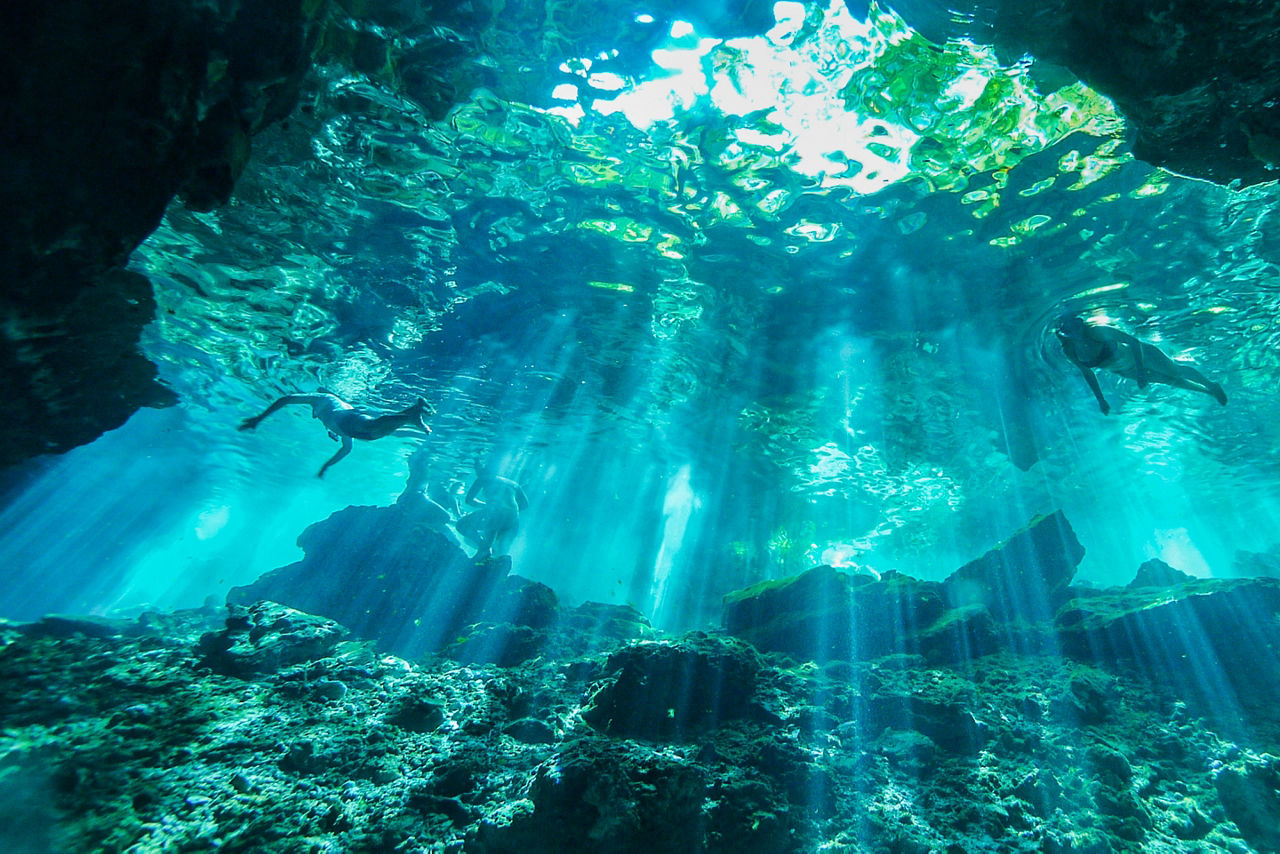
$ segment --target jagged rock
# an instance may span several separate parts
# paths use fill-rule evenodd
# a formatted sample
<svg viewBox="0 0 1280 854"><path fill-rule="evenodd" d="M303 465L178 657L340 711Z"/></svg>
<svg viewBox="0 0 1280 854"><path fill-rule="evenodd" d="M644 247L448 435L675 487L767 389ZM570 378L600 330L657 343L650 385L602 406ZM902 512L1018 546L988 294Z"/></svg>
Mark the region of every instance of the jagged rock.
<svg viewBox="0 0 1280 854"><path fill-rule="evenodd" d="M349 506L308 527L297 540L304 553L304 560L266 573L253 584L231 589L226 601L240 605L265 598L336 620L357 636L377 642L383 648L410 659L441 649L457 639L471 622L496 618L506 621L525 619L544 625L553 620L558 607L551 589L523 579L509 578L510 558L473 560L417 513L413 504L407 503L387 507Z"/></svg>
<svg viewBox="0 0 1280 854"><path fill-rule="evenodd" d="M20 632L29 637L70 637L74 635L96 638L116 637L141 631L138 622L123 619L87 616L46 615L37 621L21 625Z"/></svg>
<svg viewBox="0 0 1280 854"><path fill-rule="evenodd" d="M641 641L610 654L605 671L613 675L598 683L581 717L595 729L615 735L655 739L681 739L712 728L729 719L768 717L754 700L757 675L763 665L756 651L738 640L691 633L676 641Z"/></svg>
<svg viewBox="0 0 1280 854"><path fill-rule="evenodd" d="M889 736L885 746L905 747L892 733L914 733L928 739L935 747L952 754L972 754L982 747L987 737L987 726L979 720L975 712L979 707L971 685L947 671L931 669L919 656L889 656L871 664L862 678L855 706L859 712L854 717L860 739L874 740ZM913 735L905 739L921 744Z"/></svg>
<svg viewBox="0 0 1280 854"><path fill-rule="evenodd" d="M566 657L584 657L603 649L615 647L621 641L652 637L654 631L646 618L632 607L588 602L566 611L560 609L554 593L543 585L510 575L499 589L495 599L480 615L481 621L465 627L462 634L443 650L444 655L463 663L491 663L510 668L544 653Z"/></svg>
<svg viewBox="0 0 1280 854"><path fill-rule="evenodd" d="M1149 587L1166 587L1193 580L1195 577L1174 568L1159 559L1151 559L1141 564L1134 578L1127 586L1128 588Z"/></svg>
<svg viewBox="0 0 1280 854"><path fill-rule="evenodd" d="M264 601L247 608L232 607L223 631L206 633L200 640L200 648L205 664L214 672L248 679L277 672L286 667L323 658L331 654L338 643L346 635L346 630L331 620L300 612L273 602Z"/></svg>
<svg viewBox="0 0 1280 854"><path fill-rule="evenodd" d="M1114 679L1097 670L1085 669L1073 674L1064 691L1052 698L1049 710L1053 717L1058 720L1086 725L1102 724L1114 716L1118 699L1114 684Z"/></svg>
<svg viewBox="0 0 1280 854"><path fill-rule="evenodd" d="M818 567L795 577L762 583L724 597L723 624L725 630L765 651L776 651L821 662L834 659L867 660L898 653L921 654L934 663L964 661L1014 643L1023 648L1043 648L1049 618L1068 597L1068 585L1084 552L1062 513L1034 518L1029 525L983 556L961 568L942 583L921 581L893 571L878 579L841 573L830 567Z"/></svg>
<svg viewBox="0 0 1280 854"><path fill-rule="evenodd" d="M706 851L716 854L732 854L736 852L786 852L796 850L796 811L790 810L783 797L771 786L759 779L717 775L708 794L711 805L706 824L707 830Z"/></svg>
<svg viewBox="0 0 1280 854"><path fill-rule="evenodd" d="M1280 759L1268 762L1252 761L1238 763L1222 768L1215 777L1216 789L1227 817L1235 823L1244 839L1257 850L1271 852L1280 851Z"/></svg>
<svg viewBox="0 0 1280 854"><path fill-rule="evenodd" d="M632 745L592 738L568 745L554 760L539 767L530 785L527 803L517 804L506 822L490 820L480 824L477 849L496 854L557 854L566 851L594 850L624 852L694 852L702 850L702 808L707 787L706 774L701 768L681 760L652 755Z"/></svg>
<svg viewBox="0 0 1280 854"><path fill-rule="evenodd" d="M947 609L940 584L920 581L898 573L887 573L880 579L842 573L825 565L787 579L762 583L724 597L723 626L728 633L748 641L762 651L775 651L822 663L831 660L867 660L902 652L922 654L934 661L955 661L993 651L1000 644L990 615L982 606Z"/></svg>
<svg viewBox="0 0 1280 854"><path fill-rule="evenodd" d="M1280 160L1280 120L1272 106L1280 93L1280 52L1276 48L1280 11L1270 5L1217 0L1140 0L1120 4L1099 0L1054 0L1044 3L1027 3L1022 0L974 0L949 15L950 21L970 20L969 36L981 43L993 42L1008 62L1030 53L1040 66L1062 66L1112 100L1135 130L1134 156L1178 173L1226 184L1236 180L1246 185L1274 181ZM937 15L938 5L904 0L899 9L909 23L919 23L935 41L959 34ZM1040 73L1041 86L1052 86L1050 74Z"/></svg>
<svg viewBox="0 0 1280 854"><path fill-rule="evenodd" d="M595 602L585 602L564 614L565 629L580 632L588 638L596 638L601 642L640 639L652 636L654 631L647 618L634 607L627 605L613 605Z"/></svg>
<svg viewBox="0 0 1280 854"><path fill-rule="evenodd" d="M1247 739L1226 739L1213 726L1134 679L1051 656L1004 653L953 667L931 667L919 657L897 656L867 664L797 665L763 659L751 680L725 681L727 690L769 689L780 719L761 720L752 711L672 742L596 734L577 720L588 686L562 677L570 661L548 657L509 669L462 666L434 655L417 664L370 653L368 644L338 644L329 656L247 683L203 670L196 640L208 617L193 612L159 634L53 638L12 635L0 650L0 725L12 747L0 767L11 807L0 829L3 850L123 851L210 848L269 852L304 845L334 851L442 850L534 854L556 851L810 852L820 850L941 852L992 851L1270 850L1277 821L1277 726L1272 708L1257 717ZM1076 691L1105 695L1111 712L1101 724L1029 711ZM738 670L742 644L697 636L668 642ZM947 729L968 727L966 715L981 721L981 753L962 740L946 749ZM834 728L799 726L797 711L818 709L838 722ZM339 702L322 696L336 680L348 688Z"/></svg>
<svg viewBox="0 0 1280 854"><path fill-rule="evenodd" d="M1069 597L1068 587L1085 552L1062 512L1058 511L1046 516L1037 516L1025 527L987 553L957 570L942 583L947 601L954 607L976 604L984 605L998 622L1047 620Z"/></svg>
<svg viewBox="0 0 1280 854"><path fill-rule="evenodd" d="M960 702L942 702L910 696L886 694L875 694L868 698L866 706L867 713L864 722L869 732L892 730L900 732L913 732L927 738L941 749L954 753L974 753L982 746L985 737L984 728L967 704Z"/></svg>
<svg viewBox="0 0 1280 854"><path fill-rule="evenodd" d="M722 623L726 632L748 641L761 651L775 651L823 662L833 659L862 660L914 648L914 626L932 624L944 614L945 607L936 585L918 581L897 573L888 573L878 581L866 576L841 573L829 566L819 566L797 576L759 584L725 596Z"/></svg>
<svg viewBox="0 0 1280 854"><path fill-rule="evenodd" d="M72 282L51 281L39 286L40 294L14 293L11 285L19 276L6 276L6 285L0 285L0 310L10 321L0 335L0 467L40 454L55 453L92 441L106 431L121 426L139 407L171 405L177 398L156 381L157 369L138 352L137 343L142 328L153 320L155 305L149 281L135 272L120 270L85 270L72 263L69 273L32 271L30 282L65 277ZM6 249L0 245L0 264L7 264ZM50 298L53 305L36 304Z"/></svg>
<svg viewBox="0 0 1280 854"><path fill-rule="evenodd" d="M1206 711L1229 719L1239 714L1241 704L1263 709L1280 700L1280 683L1256 675L1280 666L1280 579L1194 579L1170 586L1117 588L1074 599L1060 610L1054 622L1062 652L1081 660L1136 670L1157 684L1167 685L1186 699L1198 701ZM1215 680L1204 680L1204 673L1216 673Z"/></svg>
<svg viewBox="0 0 1280 854"><path fill-rule="evenodd" d="M194 209L207 210L226 201L248 155L250 136L291 112L328 4L303 0L194 1L135 0L107 3L64 0L57 3L7 3L0 19L0 193L0 267L6 272L0 290L0 425L0 465L85 443L123 423L139 406L172 404L174 396L156 382L156 369L136 350L141 329L153 319L155 306L149 281L123 268L133 249L157 227L168 203L180 193Z"/></svg>
<svg viewBox="0 0 1280 854"><path fill-rule="evenodd" d="M443 654L458 662L478 664L491 663L503 667L511 667L529 660L540 653L549 643L549 636L528 626L483 622L468 626L464 635L445 647Z"/></svg>

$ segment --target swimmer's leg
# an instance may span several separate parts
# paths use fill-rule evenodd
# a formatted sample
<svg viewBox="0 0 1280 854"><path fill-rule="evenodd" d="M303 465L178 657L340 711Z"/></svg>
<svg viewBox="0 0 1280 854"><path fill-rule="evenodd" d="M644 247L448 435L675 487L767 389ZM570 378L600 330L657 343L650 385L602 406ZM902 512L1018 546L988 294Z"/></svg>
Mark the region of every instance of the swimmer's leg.
<svg viewBox="0 0 1280 854"><path fill-rule="evenodd" d="M386 436L403 427L414 427L428 433L432 432L430 426L425 421L428 405L424 399L419 398L415 404L401 411L376 417L362 416L343 425L347 432L355 438L366 440L375 440Z"/></svg>
<svg viewBox="0 0 1280 854"><path fill-rule="evenodd" d="M342 439L342 446L339 451L324 464L316 476L321 479L329 467L337 463L351 452L353 445L353 441L349 438L344 436Z"/></svg>
<svg viewBox="0 0 1280 854"><path fill-rule="evenodd" d="M514 539L519 523L519 516L515 508L501 510L495 510L490 521L490 534L488 539L495 554L506 554L511 543Z"/></svg>
<svg viewBox="0 0 1280 854"><path fill-rule="evenodd" d="M253 430L263 420L287 405L294 404L311 404L316 395L287 395L276 400L261 413L255 416L242 420L238 429L242 431Z"/></svg>
<svg viewBox="0 0 1280 854"><path fill-rule="evenodd" d="M1186 389L1204 393L1212 397L1224 406L1227 402L1227 397L1221 385L1208 379L1197 369L1189 365L1175 363L1177 374L1170 384Z"/></svg>
<svg viewBox="0 0 1280 854"><path fill-rule="evenodd" d="M516 526L511 526L495 533L492 539L492 552L501 555L508 554L511 545L514 540L516 531Z"/></svg>
<svg viewBox="0 0 1280 854"><path fill-rule="evenodd" d="M1162 366L1160 360L1163 356L1167 362L1167 357L1155 347L1140 342L1133 345L1135 368L1135 378L1140 389L1144 389L1149 383L1147 361L1153 362L1157 372Z"/></svg>
<svg viewBox="0 0 1280 854"><path fill-rule="evenodd" d="M478 549L483 541L483 533L481 529L483 511L476 511L459 518L455 525L457 532L469 543Z"/></svg>

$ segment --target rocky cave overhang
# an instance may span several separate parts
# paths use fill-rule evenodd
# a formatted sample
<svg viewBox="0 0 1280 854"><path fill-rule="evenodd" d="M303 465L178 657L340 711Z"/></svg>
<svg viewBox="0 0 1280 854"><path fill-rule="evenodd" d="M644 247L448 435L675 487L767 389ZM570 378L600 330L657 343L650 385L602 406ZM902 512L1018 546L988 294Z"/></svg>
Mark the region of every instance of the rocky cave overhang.
<svg viewBox="0 0 1280 854"><path fill-rule="evenodd" d="M588 1L512 6L478 1L445 10L383 2L292 0L202 3L142 0L105 4L68 0L48 5L17 4L3 12L0 49L0 208L3 212L0 353L0 466L81 445L122 424L138 407L172 404L174 395L157 381L157 369L138 350L139 334L156 310L148 280L124 269L133 250L152 232L175 197L196 210L211 210L228 202L257 132L290 116L316 59L346 64L356 74L389 62L397 32L423 32L439 20L451 33L449 41L417 40L414 50L396 58L406 94L439 118L478 85L515 100L536 100L552 90L555 63L538 54L542 41L518 38L520 32L554 29L577 50L617 46L617 63L644 66L655 39L672 19L694 17L717 34L759 33L772 24L768 3L657 2L645 20ZM1078 77L1112 99L1131 124L1135 157L1178 173L1223 184L1246 186L1273 180L1280 160L1280 56L1276 9L1250 4L1156 0L1127 4L1074 0L1032 5L1006 0L972 10L973 37L993 43L1005 57L1032 56L1043 80ZM929 3L895 3L907 21L935 40L957 35ZM478 60L482 45L503 47L496 67Z"/></svg>

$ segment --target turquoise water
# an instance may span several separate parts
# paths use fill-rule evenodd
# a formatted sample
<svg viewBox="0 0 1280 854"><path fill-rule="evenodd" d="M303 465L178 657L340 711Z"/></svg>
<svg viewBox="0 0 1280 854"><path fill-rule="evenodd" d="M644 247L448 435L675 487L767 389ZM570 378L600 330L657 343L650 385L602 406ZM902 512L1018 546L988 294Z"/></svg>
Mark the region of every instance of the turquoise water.
<svg viewBox="0 0 1280 854"><path fill-rule="evenodd" d="M0 615L27 620L49 611L113 613L195 605L297 559L300 531L348 504L389 505L402 491L412 454L426 458L434 490L459 496L481 465L519 480L531 500L510 551L516 572L551 585L568 601L631 603L667 629L715 623L725 592L822 563L939 580L1040 513L1062 508L1087 550L1079 577L1100 585L1125 583L1149 556L1201 577L1239 574L1238 552L1263 552L1280 542L1275 440L1277 192L1273 183L1242 190L1184 178L1133 159L1124 117L1084 84L1045 80L978 43L931 44L890 11L832 8L803 25L791 4L778 4L767 35L744 36L709 16L654 28L639 8L607 21L557 21L564 39L539 43L514 16L464 36L408 16L394 32L348 21L336 29L293 117L254 138L254 155L230 206L204 215L175 206L132 261L154 283L160 308L143 346L181 402L167 411L145 411L93 444L10 472L0 513L0 565L20 568L0 597ZM1066 311L1118 327L1198 365L1229 394L1224 408L1206 396L1102 375L1112 414L1104 417L1052 336L1052 321ZM422 394L436 406L430 438L392 437L361 444L321 480L314 474L336 448L302 406L286 409L249 434L235 428L278 396L322 387L372 411L400 409ZM439 40L482 47L472 64L436 62ZM451 79L459 98L447 109L425 95Z"/></svg>

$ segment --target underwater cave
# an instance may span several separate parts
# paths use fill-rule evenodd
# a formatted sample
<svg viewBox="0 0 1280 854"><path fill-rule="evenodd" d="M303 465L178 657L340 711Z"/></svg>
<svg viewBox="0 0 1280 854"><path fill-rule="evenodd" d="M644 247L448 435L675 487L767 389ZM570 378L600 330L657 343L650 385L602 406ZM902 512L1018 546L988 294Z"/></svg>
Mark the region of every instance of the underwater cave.
<svg viewBox="0 0 1280 854"><path fill-rule="evenodd" d="M0 582L0 848L7 852L853 852L871 854L1280 851L1280 227L1280 11L1265 3L1067 0L651 0L54 0L0 11Z"/></svg>

